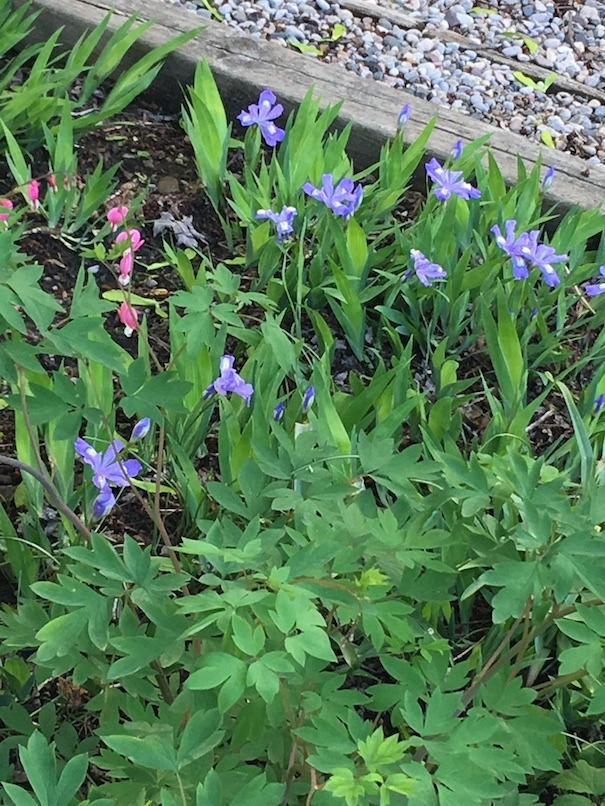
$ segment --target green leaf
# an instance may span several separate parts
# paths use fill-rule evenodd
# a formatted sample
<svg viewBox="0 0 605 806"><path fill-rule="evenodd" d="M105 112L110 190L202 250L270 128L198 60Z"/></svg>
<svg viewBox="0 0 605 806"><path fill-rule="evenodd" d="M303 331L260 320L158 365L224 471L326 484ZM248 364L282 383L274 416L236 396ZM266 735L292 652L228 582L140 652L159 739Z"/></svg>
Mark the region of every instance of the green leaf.
<svg viewBox="0 0 605 806"><path fill-rule="evenodd" d="M141 306L154 306L156 314L161 318L167 318L167 313L161 308L161 303L157 300L135 294L130 291L128 298L130 304ZM125 300L124 291L117 289L104 292L103 291L102 298L111 302L120 303Z"/></svg>
<svg viewBox="0 0 605 806"><path fill-rule="evenodd" d="M177 755L177 765L179 770L213 750L220 742L226 731L220 729L222 720L219 713L215 708L207 711L196 711L187 723L182 735Z"/></svg>
<svg viewBox="0 0 605 806"><path fill-rule="evenodd" d="M336 41L342 37L346 32L346 26L341 23L336 23L333 27L332 32L330 37L330 41Z"/></svg>
<svg viewBox="0 0 605 806"><path fill-rule="evenodd" d="M605 795L605 769L601 768L595 768L583 760L578 760L572 769L563 772L555 776L551 782L554 786L564 790L592 795Z"/></svg>
<svg viewBox="0 0 605 806"><path fill-rule="evenodd" d="M586 713L588 715L596 715L605 713L605 684L601 684L594 694Z"/></svg>
<svg viewBox="0 0 605 806"><path fill-rule="evenodd" d="M247 684L255 687L262 698L268 704L272 702L279 691L279 678L277 674L264 664L262 658L250 665L247 674Z"/></svg>
<svg viewBox="0 0 605 806"><path fill-rule="evenodd" d="M287 40L288 44L302 52L315 55L321 55L322 51L315 46L303 43L293 38Z"/></svg>
<svg viewBox="0 0 605 806"><path fill-rule="evenodd" d="M59 778L55 795L57 804L59 805L69 803L79 790L85 778L88 767L88 760L86 754L80 754L69 759L62 772Z"/></svg>
<svg viewBox="0 0 605 806"><path fill-rule="evenodd" d="M550 148L556 148L556 144L550 130L546 128L542 128L540 132L540 137L543 143Z"/></svg>
<svg viewBox="0 0 605 806"><path fill-rule="evenodd" d="M281 632L285 634L289 633L294 626L297 614L297 607L295 599L283 588L278 591L275 601L275 612L270 611L269 615Z"/></svg>
<svg viewBox="0 0 605 806"><path fill-rule="evenodd" d="M253 630L249 623L236 613L232 618L233 640L236 645L241 651L250 656L256 657L263 647L265 643L265 636L264 631L261 625L257 625Z"/></svg>
<svg viewBox="0 0 605 806"><path fill-rule="evenodd" d="M540 581L540 566L538 562L505 561L496 564L493 569L486 572L481 576L482 584L491 584L501 588L492 600L493 613L492 617L495 624L503 623L509 617L517 618L522 615L526 603L529 596L538 593Z"/></svg>
<svg viewBox="0 0 605 806"><path fill-rule="evenodd" d="M225 681L241 667L245 666L244 662L237 658L224 652L211 652L202 659L202 667L190 675L185 683L186 687L195 690L206 690L214 688L220 685Z"/></svg>
<svg viewBox="0 0 605 806"><path fill-rule="evenodd" d="M2 786L7 794L11 799L14 805L15 806L40 806L40 801L36 801L26 790L14 784L2 782Z"/></svg>
<svg viewBox="0 0 605 806"><path fill-rule="evenodd" d="M580 456L581 474L581 478L583 485L587 486L589 482L590 472L593 461L593 452L589 435L583 420L574 401L571 393L567 386L561 382L557 382L557 385L563 395L571 418L579 454Z"/></svg>
<svg viewBox="0 0 605 806"><path fill-rule="evenodd" d="M174 747L168 736L158 734L142 737L123 735L111 735L101 737L103 742L112 750L126 757L135 764L155 770L164 770L177 771L176 755Z"/></svg>
<svg viewBox="0 0 605 806"><path fill-rule="evenodd" d="M326 632L322 629L318 627L309 627L299 635L292 638L285 638L285 646L288 651L296 643L308 654L321 660L330 661L336 661L336 656L331 646L330 640Z"/></svg>
<svg viewBox="0 0 605 806"><path fill-rule="evenodd" d="M55 799L56 777L56 763L54 753L43 734L36 730L31 734L26 747L20 747L19 754L23 767L34 792L43 805L58 803Z"/></svg>
<svg viewBox="0 0 605 806"><path fill-rule="evenodd" d="M292 341L276 321L267 313L267 318L261 325L261 331L265 337L266 342L272 351L279 365L285 372L289 372L297 367L297 359L295 350Z"/></svg>
<svg viewBox="0 0 605 806"><path fill-rule="evenodd" d="M43 663L57 657L63 657L72 649L82 631L86 626L88 619L88 615L85 609L78 609L51 620L36 633L36 638L42 643L37 654L39 662Z"/></svg>

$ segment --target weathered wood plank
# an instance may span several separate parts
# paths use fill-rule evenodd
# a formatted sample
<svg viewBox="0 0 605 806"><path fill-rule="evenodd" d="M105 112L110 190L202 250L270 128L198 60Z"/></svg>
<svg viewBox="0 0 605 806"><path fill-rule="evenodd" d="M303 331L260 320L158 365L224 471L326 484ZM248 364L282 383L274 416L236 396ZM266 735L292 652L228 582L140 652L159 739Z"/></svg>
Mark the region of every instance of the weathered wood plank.
<svg viewBox="0 0 605 806"><path fill-rule="evenodd" d="M201 56L208 60L231 116L257 98L260 89L271 86L288 109L299 104L311 84L325 104L345 100L338 121L339 127L354 122L349 152L359 166L366 165L375 159L383 142L394 134L398 112L404 102L411 102L415 114L405 130L412 140L436 114L437 122L429 144L428 153L442 160L449 152L455 139L469 141L485 134L491 134L491 149L508 183L515 184L518 153L531 165L542 155L546 164L554 166L558 173L547 197L547 203L558 205L562 211L576 204L588 209L605 203L605 167L591 168L589 177L584 175L585 163L575 157L528 142L525 138L500 130L453 110L444 109L378 82L361 79L340 66L327 65L271 42L262 41L218 23L210 22L201 35L181 48L168 59L156 88L169 108L175 109L181 98L179 86L191 81L195 65ZM130 56L130 63L151 47L162 44L178 32L195 28L200 19L159 0L33 0L32 6L44 9L36 27L37 37L44 39L60 25L64 26L62 40L72 45L84 30L99 22L109 9L115 12L110 25L112 30L135 11L144 19L156 18L157 22L143 36ZM26 0L12 0L18 5Z"/></svg>
<svg viewBox="0 0 605 806"><path fill-rule="evenodd" d="M473 42L467 37L455 31L432 31L424 31L426 38L437 38L441 41L457 43L462 49L471 50L495 63L506 66L513 70L521 72L537 81L543 80L552 75L554 71L530 62L523 63L503 55L494 48L482 46ZM425 22L411 17L394 8L373 3L366 0L340 0L341 6L351 11L355 16L376 19L386 19L402 28L410 29L414 28L422 30L426 27ZM593 88L562 75L557 75L556 79L551 86L552 91L563 91L589 98L595 98L605 105L605 92L597 88Z"/></svg>

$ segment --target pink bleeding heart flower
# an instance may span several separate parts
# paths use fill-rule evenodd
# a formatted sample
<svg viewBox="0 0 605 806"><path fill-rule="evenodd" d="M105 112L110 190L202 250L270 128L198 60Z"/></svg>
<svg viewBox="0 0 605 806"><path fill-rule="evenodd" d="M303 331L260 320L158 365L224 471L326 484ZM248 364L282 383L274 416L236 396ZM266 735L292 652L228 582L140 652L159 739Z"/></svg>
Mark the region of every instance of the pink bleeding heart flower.
<svg viewBox="0 0 605 806"><path fill-rule="evenodd" d="M129 209L126 205L111 207L107 213L107 218L111 226L111 231L114 232L128 215Z"/></svg>
<svg viewBox="0 0 605 806"><path fill-rule="evenodd" d="M56 179L55 174L51 173L48 178L48 184L50 188L53 193L57 193L58 191Z"/></svg>
<svg viewBox="0 0 605 806"><path fill-rule="evenodd" d="M127 248L127 253L131 249L136 252L140 249L144 242L138 229L132 229L121 232L116 238L116 244L128 239L131 243Z"/></svg>
<svg viewBox="0 0 605 806"><path fill-rule="evenodd" d="M120 275L117 281L123 286L127 286L130 282L134 262L134 258L132 250L128 249L121 258L119 263Z"/></svg>
<svg viewBox="0 0 605 806"><path fill-rule="evenodd" d="M124 330L124 334L129 338L138 326L138 313L136 309L126 301L123 301L118 310L118 316L121 323L125 325Z"/></svg>
<svg viewBox="0 0 605 806"><path fill-rule="evenodd" d="M34 179L29 183L28 188L28 197L31 203L32 209L36 212L39 207L40 186L38 181Z"/></svg>
<svg viewBox="0 0 605 806"><path fill-rule="evenodd" d="M3 212L0 212L0 220L5 222L5 226L8 228L8 221L10 214L10 212L13 208L13 203L8 199L0 199L0 210Z"/></svg>

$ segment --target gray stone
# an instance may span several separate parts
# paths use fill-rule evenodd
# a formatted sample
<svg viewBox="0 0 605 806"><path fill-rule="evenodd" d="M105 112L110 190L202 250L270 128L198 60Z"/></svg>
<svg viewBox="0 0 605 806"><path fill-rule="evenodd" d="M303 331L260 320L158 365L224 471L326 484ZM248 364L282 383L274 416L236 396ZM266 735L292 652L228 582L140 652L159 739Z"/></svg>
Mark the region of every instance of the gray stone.
<svg viewBox="0 0 605 806"><path fill-rule="evenodd" d="M557 132L565 132L566 128L564 121L557 115L553 115L548 118L547 123L549 128Z"/></svg>
<svg viewBox="0 0 605 806"><path fill-rule="evenodd" d="M425 38L420 40L417 46L417 50L423 53L427 53L433 49L435 45L435 39Z"/></svg>
<svg viewBox="0 0 605 806"><path fill-rule="evenodd" d="M391 34L384 37L383 42L386 47L393 48L402 48L402 41L395 36Z"/></svg>

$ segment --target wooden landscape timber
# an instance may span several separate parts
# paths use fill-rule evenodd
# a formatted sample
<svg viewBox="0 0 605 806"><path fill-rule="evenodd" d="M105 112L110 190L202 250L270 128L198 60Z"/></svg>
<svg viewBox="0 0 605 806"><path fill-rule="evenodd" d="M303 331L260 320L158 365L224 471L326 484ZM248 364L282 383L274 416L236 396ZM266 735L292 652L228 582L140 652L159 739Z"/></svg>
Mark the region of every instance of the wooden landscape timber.
<svg viewBox="0 0 605 806"><path fill-rule="evenodd" d="M553 75L553 71L530 62L521 62L503 55L495 48L486 47L455 31L440 31L430 27L425 20L418 20L395 9L363 0L340 0L341 6L360 18L367 17L377 20L385 19L401 28L421 30L427 38L439 39L440 41L457 43L462 49L475 51L479 55L495 63L507 66L512 70L520 72L538 82L546 79ZM588 98L595 98L605 105L605 92L569 78L558 74L550 87L552 91L563 91Z"/></svg>
<svg viewBox="0 0 605 806"><path fill-rule="evenodd" d="M398 115L405 102L413 106L412 118L405 128L406 139L413 140L435 115L437 120L427 148L427 154L443 161L457 139L467 142L491 134L489 145L507 183L512 186L516 181L518 156L522 157L528 169L541 158L545 166L556 168L555 180L546 195L546 206L556 206L558 214L576 205L589 209L599 206L605 211L605 166L587 166L583 160L560 151L533 143L521 136L496 128L470 116L434 104L370 79L362 79L339 65L325 63L272 42L261 40L217 22L204 20L205 30L170 56L153 89L169 111L177 110L182 97L180 88L192 81L195 66L202 56L208 61L231 117L256 100L262 88L271 87L287 109L298 106L311 85L326 104L344 101L336 124L340 127L352 122L349 153L359 169L375 161L384 142L395 133ZM31 7L42 10L30 39L44 40L59 27L63 27L61 38L66 45L73 44L83 32L99 23L110 10L114 12L109 27L112 31L136 11L141 20L155 19L155 24L143 34L123 64L128 65L152 47L162 44L178 33L200 26L200 18L186 10L169 5L161 0L30 0ZM425 186L426 178L422 170L417 177L419 184ZM21 5L28 0L13 0L14 5Z"/></svg>

